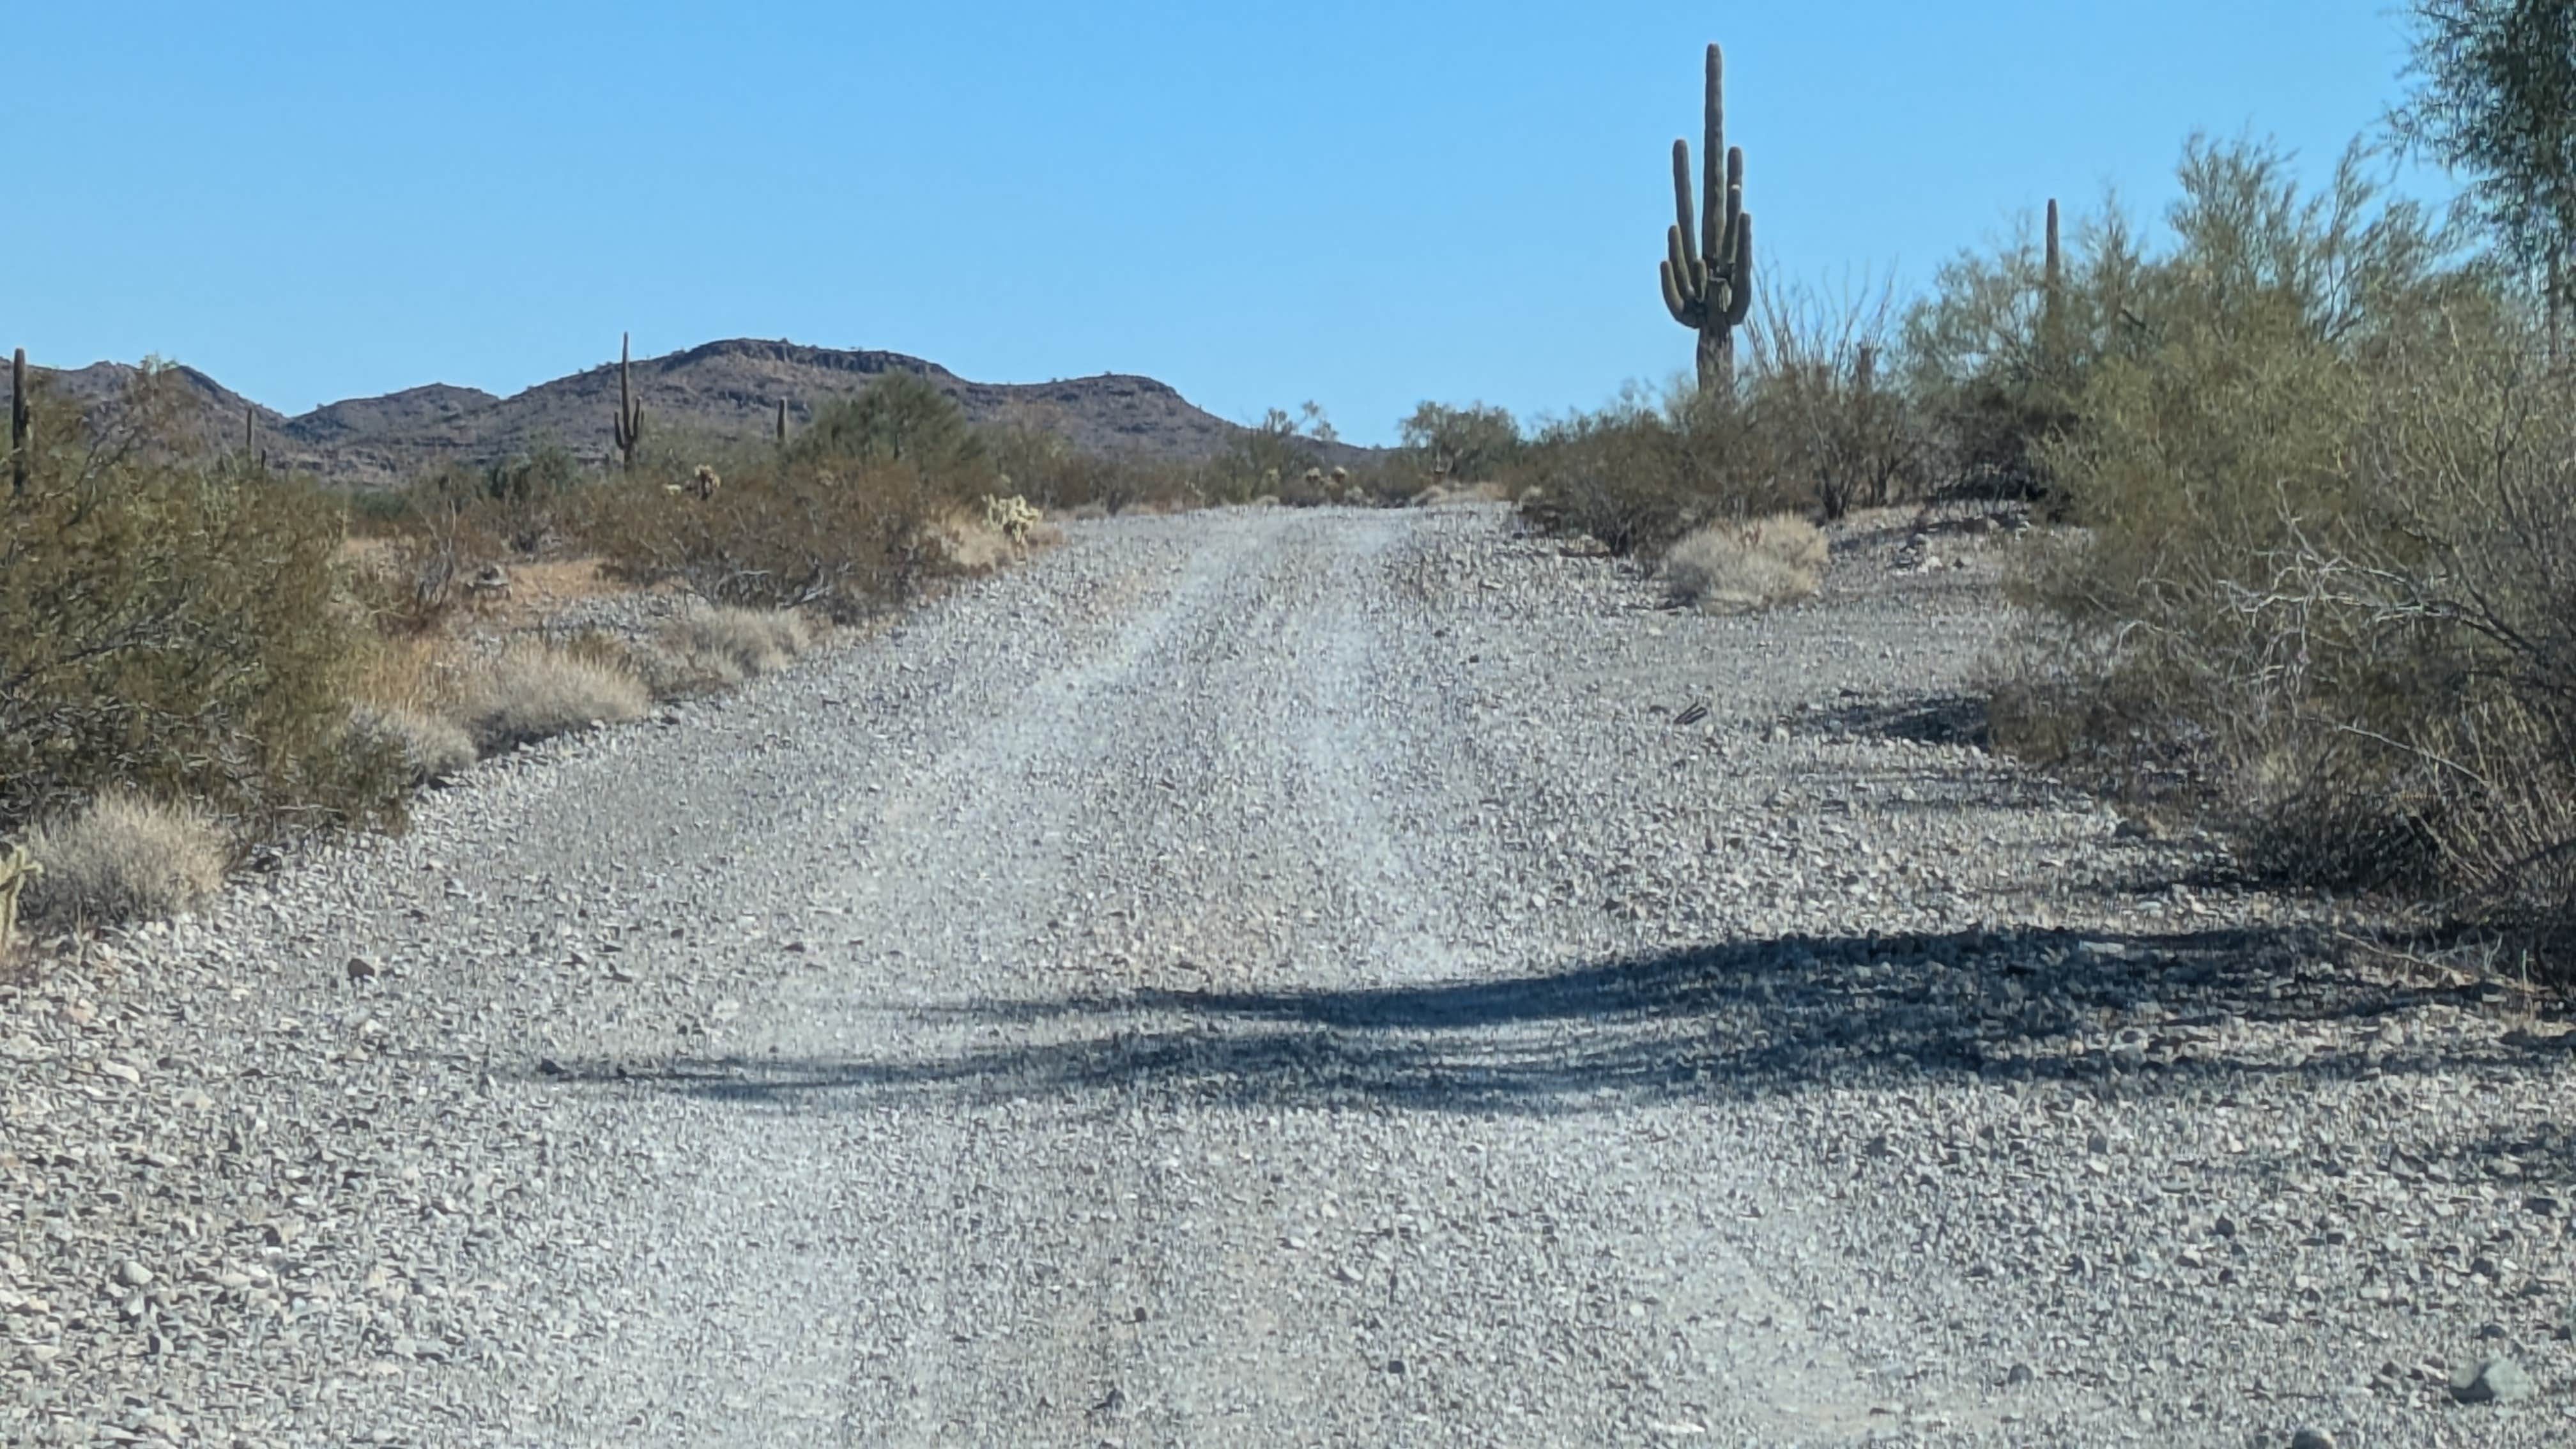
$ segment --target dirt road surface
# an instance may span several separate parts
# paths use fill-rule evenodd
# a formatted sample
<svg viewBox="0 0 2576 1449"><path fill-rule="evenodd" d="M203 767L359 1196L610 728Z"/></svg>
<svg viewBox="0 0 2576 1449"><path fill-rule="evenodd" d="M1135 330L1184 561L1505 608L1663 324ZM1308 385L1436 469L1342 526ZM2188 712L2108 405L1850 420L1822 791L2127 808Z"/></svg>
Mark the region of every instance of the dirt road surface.
<svg viewBox="0 0 2576 1449"><path fill-rule="evenodd" d="M1960 568L1894 569L1898 534L1846 536L1822 598L1755 618L1675 614L1623 566L1518 535L1502 509L1233 510L1075 525L1069 545L741 693L493 762L424 801L412 833L290 861L199 920L137 934L0 1001L0 1440L289 1445L1076 1445L2017 1444L2286 1445L2305 1426L2352 1446L2576 1443L2576 1051L2514 995L2338 949L2335 908L2233 886L2202 843L2156 839L1980 749L1973 671L2005 622L1992 582L2003 536L1938 535Z"/></svg>

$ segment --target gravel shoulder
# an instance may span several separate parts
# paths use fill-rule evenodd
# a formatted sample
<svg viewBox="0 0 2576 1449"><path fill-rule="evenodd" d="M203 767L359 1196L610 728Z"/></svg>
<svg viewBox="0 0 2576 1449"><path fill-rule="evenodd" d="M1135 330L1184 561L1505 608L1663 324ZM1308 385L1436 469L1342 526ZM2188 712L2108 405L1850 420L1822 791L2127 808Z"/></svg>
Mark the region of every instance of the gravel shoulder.
<svg viewBox="0 0 2576 1449"><path fill-rule="evenodd" d="M1970 681L2003 620L1992 580L2003 537L1940 534L1930 569L1902 532L1847 534L1818 600L1751 618L1674 614L1622 566L1516 536L1498 507L1225 511L1072 525L1067 547L927 607L901 628L722 697L484 764L425 801L408 836L317 851L235 891L207 918L133 933L0 994L0 1441L447 1445L1541 1443L2286 1445L2306 1425L2349 1445L2551 1445L2576 1439L2576 1035L2510 993L2349 947L2338 907L2243 890L2202 843L2156 839L1980 749ZM2451 1377L2509 1357L2531 1394L2462 1404Z"/></svg>

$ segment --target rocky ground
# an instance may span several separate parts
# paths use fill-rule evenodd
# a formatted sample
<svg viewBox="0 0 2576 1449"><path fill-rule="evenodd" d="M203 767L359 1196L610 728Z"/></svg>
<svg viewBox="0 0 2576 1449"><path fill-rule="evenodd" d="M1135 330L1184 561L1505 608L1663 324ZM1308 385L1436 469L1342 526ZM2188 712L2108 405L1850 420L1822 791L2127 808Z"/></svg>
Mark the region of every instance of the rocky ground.
<svg viewBox="0 0 2576 1449"><path fill-rule="evenodd" d="M1069 547L933 605L901 629L724 697L486 764L424 802L410 835L317 853L245 882L210 916L79 949L0 1002L0 1441L450 1445L967 1443L2547 1445L2576 1441L2576 1036L2518 992L2370 945L2336 906L2245 892L2203 843L2159 839L1982 752L1969 680L2000 624L1992 571L2010 533L1852 531L1817 601L1751 618L1674 614L1621 565L1516 536L1499 508L1230 511L1076 525Z"/></svg>

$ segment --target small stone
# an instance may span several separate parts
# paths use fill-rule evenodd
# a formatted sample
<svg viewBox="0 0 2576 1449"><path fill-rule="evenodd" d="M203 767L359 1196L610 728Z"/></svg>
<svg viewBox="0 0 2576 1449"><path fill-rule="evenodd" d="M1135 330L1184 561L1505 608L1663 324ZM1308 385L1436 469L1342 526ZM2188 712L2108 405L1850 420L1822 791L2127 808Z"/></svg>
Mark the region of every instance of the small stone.
<svg viewBox="0 0 2576 1449"><path fill-rule="evenodd" d="M2303 1427L2294 1432L2290 1440L2290 1449L2336 1449L2336 1442L2330 1433L2311 1427Z"/></svg>
<svg viewBox="0 0 2576 1449"><path fill-rule="evenodd" d="M345 967L347 977L352 983L374 979L382 974L382 968L379 963L364 955L348 957Z"/></svg>
<svg viewBox="0 0 2576 1449"><path fill-rule="evenodd" d="M2535 1393L2535 1386L2528 1374L2511 1358L2500 1357L2487 1360L2473 1368L2464 1367L2453 1375L2449 1390L2455 1400L2467 1404L2494 1402L2507 1403L2527 1399Z"/></svg>
<svg viewBox="0 0 2576 1449"><path fill-rule="evenodd" d="M121 1266L118 1273L119 1280L127 1286L139 1288L150 1285L154 1280L154 1275L150 1269L135 1260L127 1260Z"/></svg>
<svg viewBox="0 0 2576 1449"><path fill-rule="evenodd" d="M2008 1388L2029 1384L2035 1380L2035 1374L2031 1366L2023 1362L2016 1362L2010 1366L2003 1381Z"/></svg>

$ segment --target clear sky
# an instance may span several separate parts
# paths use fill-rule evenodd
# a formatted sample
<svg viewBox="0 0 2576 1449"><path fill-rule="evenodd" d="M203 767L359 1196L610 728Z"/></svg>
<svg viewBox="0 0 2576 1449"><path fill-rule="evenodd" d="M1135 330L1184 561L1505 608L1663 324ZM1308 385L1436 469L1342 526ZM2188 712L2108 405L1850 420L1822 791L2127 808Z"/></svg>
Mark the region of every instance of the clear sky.
<svg viewBox="0 0 2576 1449"><path fill-rule="evenodd" d="M2397 16L2370 0L2160 0L2156 3L1343 3L735 3L170 3L8 5L0 111L12 156L0 198L0 342L61 366L161 353L285 411L438 380L505 393L612 357L622 329L649 355L731 335L905 351L990 382L1139 371L1236 420L1313 397L1354 441L1385 441L1416 400L1489 401L1531 414L1602 402L1627 378L1664 379L1691 355L1656 290L1674 136L1697 136L1701 45L1727 45L1730 139L1748 149L1748 194L1766 271L1835 289L1875 275L1914 285L1958 248L2001 236L2052 193L2088 206L2108 185L2152 215L2190 130L2276 135L2317 172L2396 95L2405 39Z"/></svg>

